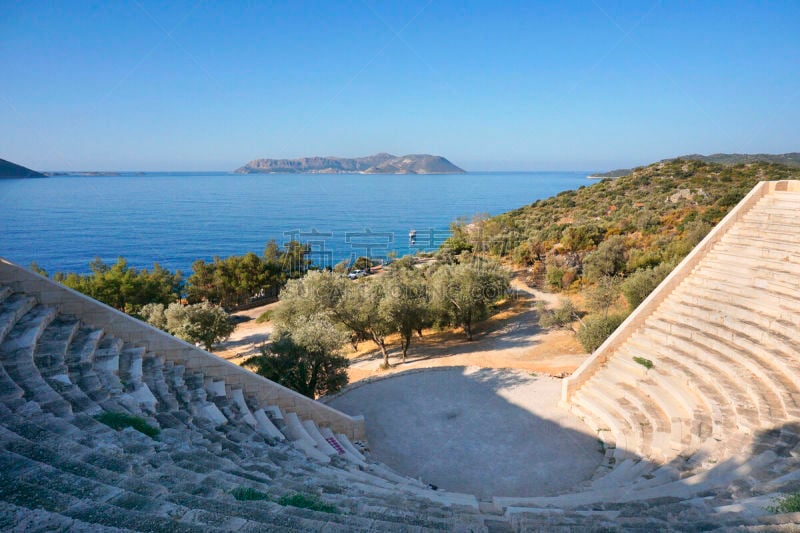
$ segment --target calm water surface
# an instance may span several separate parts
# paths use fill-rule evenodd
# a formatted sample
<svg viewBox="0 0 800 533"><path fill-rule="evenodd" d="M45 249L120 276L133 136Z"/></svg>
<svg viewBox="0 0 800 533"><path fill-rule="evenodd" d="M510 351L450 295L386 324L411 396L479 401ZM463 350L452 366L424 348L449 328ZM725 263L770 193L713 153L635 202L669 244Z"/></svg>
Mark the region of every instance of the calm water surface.
<svg viewBox="0 0 800 533"><path fill-rule="evenodd" d="M531 172L523 173L472 173L465 175L420 176L408 175L241 175L222 173L200 173L129 175L110 177L59 177L19 180L0 180L0 255L26 266L33 260L49 271L88 271L88 262L97 256L110 263L121 255L136 267L149 267L155 261L169 268L189 272L192 261L253 251L260 254L269 238L282 243L294 238L310 243L317 263L336 262L361 255L381 256L394 249L400 256L416 249L434 250L445 237L449 223L456 218L481 213L498 214L568 189L590 184L584 172ZM413 227L417 232L416 244L410 246L408 233Z"/></svg>

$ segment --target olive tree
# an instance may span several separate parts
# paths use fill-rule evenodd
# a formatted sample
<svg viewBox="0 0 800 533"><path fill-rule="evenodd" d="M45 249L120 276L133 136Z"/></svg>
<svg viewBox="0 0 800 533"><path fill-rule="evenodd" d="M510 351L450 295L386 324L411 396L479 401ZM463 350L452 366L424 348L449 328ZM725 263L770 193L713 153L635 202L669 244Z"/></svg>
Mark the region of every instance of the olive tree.
<svg viewBox="0 0 800 533"><path fill-rule="evenodd" d="M262 348L261 354L247 359L243 365L261 375L311 398L333 393L342 389L348 382L347 368L350 362L340 352L347 339L347 333L332 321L327 313L317 313L309 316L300 316L293 320L291 329L285 329L280 325L276 331L276 338L269 347Z"/></svg>
<svg viewBox="0 0 800 533"><path fill-rule="evenodd" d="M228 338L235 328L229 316L221 307L206 302L184 306L178 302L174 302L165 309L163 304L150 304L143 307L139 314L141 318L153 326L166 331L175 336L195 344L202 344L207 351L212 351L213 345Z"/></svg>
<svg viewBox="0 0 800 533"><path fill-rule="evenodd" d="M383 296L379 303L378 312L400 336L402 359L405 363L408 349L415 331L421 331L427 324L429 320L429 303L427 287L427 281L422 271L413 267L409 268L398 267L390 269L383 277L382 281L383 289Z"/></svg>
<svg viewBox="0 0 800 533"><path fill-rule="evenodd" d="M456 326L462 326L469 340L473 339L472 327L475 323L488 317L492 305L507 294L509 287L509 276L497 262L475 258L470 261L440 267L431 278L431 301L440 323Z"/></svg>
<svg viewBox="0 0 800 533"><path fill-rule="evenodd" d="M289 281L280 294L280 303L273 313L273 320L277 323L289 326L299 317L308 317L318 313L326 313L332 322L345 328L351 333L351 341L356 348L358 342L371 339L380 349L384 358L384 364L388 366L388 352L386 348L386 336L393 332L392 324L379 311L380 303L385 293L381 284L367 279L355 283L342 274L328 271L312 271L302 278Z"/></svg>

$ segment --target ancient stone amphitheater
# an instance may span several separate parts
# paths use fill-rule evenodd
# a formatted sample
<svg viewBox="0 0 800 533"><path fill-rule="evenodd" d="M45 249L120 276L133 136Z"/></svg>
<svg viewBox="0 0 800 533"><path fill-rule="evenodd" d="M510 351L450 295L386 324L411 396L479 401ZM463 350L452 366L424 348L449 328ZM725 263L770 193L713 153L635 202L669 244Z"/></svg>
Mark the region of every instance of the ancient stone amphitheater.
<svg viewBox="0 0 800 533"><path fill-rule="evenodd" d="M388 469L359 446L365 435L364 422L296 394L8 262L0 262L0 530L273 531L485 531L577 529L704 530L718 528L791 529L800 516L764 512L772 497L800 489L800 343L800 216L800 182L769 182L758 185L708 236L580 369L563 383L563 406L582 419L604 444L605 459L591 478L563 494L537 497L496 497L479 501L473 496L442 491ZM161 432L154 438L132 428L115 430L97 420L101 412L133 414ZM321 511L289 505L281 497L295 494L333 506ZM247 490L268 499L242 499Z"/></svg>

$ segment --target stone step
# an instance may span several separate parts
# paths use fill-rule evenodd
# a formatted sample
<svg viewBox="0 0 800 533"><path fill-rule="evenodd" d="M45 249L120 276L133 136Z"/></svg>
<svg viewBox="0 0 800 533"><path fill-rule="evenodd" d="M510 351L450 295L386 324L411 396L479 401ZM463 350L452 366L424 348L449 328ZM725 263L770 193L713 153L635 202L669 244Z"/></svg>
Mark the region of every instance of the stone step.
<svg viewBox="0 0 800 533"><path fill-rule="evenodd" d="M140 386L142 382L143 372L143 361L146 351L145 347L124 346L120 353L118 374L120 379L124 384L126 391L134 390Z"/></svg>
<svg viewBox="0 0 800 533"><path fill-rule="evenodd" d="M0 344L2 344L6 336L21 318L36 305L36 299L32 297L23 294L15 293L4 299L0 304Z"/></svg>
<svg viewBox="0 0 800 533"><path fill-rule="evenodd" d="M616 466L613 470L603 477L593 481L589 486L589 490L601 490L609 488L628 486L643 478L658 467L658 465L643 459L626 459Z"/></svg>
<svg viewBox="0 0 800 533"><path fill-rule="evenodd" d="M122 395L123 388L118 376L119 368L119 357L124 344L121 339L111 336L106 335L100 341L90 358L93 370L103 386L108 392L112 398Z"/></svg>
<svg viewBox="0 0 800 533"><path fill-rule="evenodd" d="M761 342L769 342L772 337L777 337L795 350L798 346L790 341L796 332L796 326L791 322L782 318L780 312L775 313L775 306L768 300L747 299L738 297L734 294L718 289L709 289L697 280L688 280L675 291L673 298L682 303L697 308L710 316L716 316L723 320L735 320L738 325L746 325L750 333Z"/></svg>
<svg viewBox="0 0 800 533"><path fill-rule="evenodd" d="M163 373L163 364L160 358L150 355L144 358L142 363L143 373L143 381L154 395L157 400L157 409L163 411L176 411L179 407L179 403L170 390Z"/></svg>
<svg viewBox="0 0 800 533"><path fill-rule="evenodd" d="M7 354L19 350L31 351L31 355L39 338L47 327L57 317L57 312L55 308L40 305L36 305L23 315L17 319L15 324L6 334L0 346L0 353Z"/></svg>
<svg viewBox="0 0 800 533"><path fill-rule="evenodd" d="M316 441L308 433L296 413L290 412L285 412L283 416L286 423L287 436L292 442L302 441L309 447L316 448Z"/></svg>
<svg viewBox="0 0 800 533"><path fill-rule="evenodd" d="M337 451L322 435L313 420L303 420L302 424L308 434L314 441L318 450L329 456L339 455Z"/></svg>
<svg viewBox="0 0 800 533"><path fill-rule="evenodd" d="M80 322L73 317L58 316L45 330L36 345L34 353L34 361L39 372L44 377L57 379L66 383L70 383L66 361L67 350L80 327Z"/></svg>
<svg viewBox="0 0 800 533"><path fill-rule="evenodd" d="M791 202L771 202L768 209L762 210L752 211L744 216L743 220L747 221L758 220L774 220L787 226L787 230L799 228L796 216L797 210L797 206Z"/></svg>
<svg viewBox="0 0 800 533"><path fill-rule="evenodd" d="M626 434L628 445L632 446L631 451L640 457L649 459L651 452L651 443L652 427L647 433L641 423L646 421L646 417L633 409L633 405L629 403L617 393L614 384L607 381L604 374L596 374L591 381L590 394L585 400L603 404L603 408L615 417L621 424L620 430Z"/></svg>
<svg viewBox="0 0 800 533"><path fill-rule="evenodd" d="M734 281L742 286L751 287L756 291L750 294L762 297L774 294L782 296L781 302L794 312L800 310L800 300L793 291L793 281L797 274L792 272L772 269L765 265L748 264L741 258L737 259L738 263L734 264L735 258L723 259L708 255L698 267L698 272L705 278L728 282ZM753 260L754 264L759 261Z"/></svg>
<svg viewBox="0 0 800 533"><path fill-rule="evenodd" d="M282 441L286 438L282 432L277 428L267 415L263 409L258 409L253 413L257 423L257 429L262 433L270 438Z"/></svg>
<svg viewBox="0 0 800 533"><path fill-rule="evenodd" d="M797 246L786 243L775 242L760 238L756 236L726 234L719 242L715 244L714 250L724 251L728 254L735 253L762 260L781 262L788 262L796 263L800 262Z"/></svg>
<svg viewBox="0 0 800 533"><path fill-rule="evenodd" d="M723 432L727 429L739 429L750 432L752 428L748 422L755 424L753 415L747 418L738 418L734 409L736 400L726 395L726 390L716 382L716 376L706 374L687 365L686 360L678 359L671 353L661 348L666 344L668 336L661 331L649 327L645 330L652 341L649 344L647 354L657 367L666 372L683 376L686 386L692 388L696 393L708 406L714 426ZM644 343L647 338L643 338L639 341Z"/></svg>
<svg viewBox="0 0 800 533"><path fill-rule="evenodd" d="M682 362L698 374L713 375L731 400L736 409L756 413L752 423L758 424L758 417L768 417L785 418L786 414L778 396L773 393L768 396L763 389L753 386L753 380L757 378L742 365L731 361L726 355L717 350L721 344L704 331L708 324L701 330L683 324L677 316L662 309L659 314L664 318L658 320L654 319L649 323L655 330L670 336L668 348L675 352L673 356L681 358ZM731 350L732 357L747 358L747 354Z"/></svg>
<svg viewBox="0 0 800 533"><path fill-rule="evenodd" d="M625 356L616 359L611 363L626 364L629 368L633 365L643 368L632 360L634 356L654 361L655 366L646 372L645 380L651 380L652 386L649 391L651 397L662 398L659 389L666 391L674 402L660 400L662 408L672 412L673 427L680 427L681 442L687 446L694 447L713 435L721 435L723 430L723 416L713 390L703 383L695 383L691 373L681 364L673 361L659 360L660 356L649 339L642 332L638 332L624 345ZM701 431L702 427L696 427L693 423L707 418L710 422L709 433ZM687 436L685 431L685 420L692 424ZM673 439L677 435L673 432ZM643 379L642 384L647 383Z"/></svg>
<svg viewBox="0 0 800 533"><path fill-rule="evenodd" d="M640 444L639 439L631 433L630 429L624 421L588 386L576 393L573 403L578 406L585 412L592 413L595 419L601 422L602 427L594 428L599 431L606 429L614 435L615 448L612 455L618 463L625 459L635 456Z"/></svg>
<svg viewBox="0 0 800 533"><path fill-rule="evenodd" d="M361 461L366 461L365 457L351 442L345 434L339 433L335 435L338 441L348 452Z"/></svg>
<svg viewBox="0 0 800 533"><path fill-rule="evenodd" d="M254 428L258 426L258 424L255 418L245 400L242 389L238 388L230 390L230 398L239 410L242 421Z"/></svg>
<svg viewBox="0 0 800 533"><path fill-rule="evenodd" d="M710 261L720 262L728 265L735 263L733 266L739 272L744 268L757 271L759 276L780 280L792 277L800 273L800 263L796 262L790 261L784 256L783 258L774 260L760 254L756 255L752 253L752 250L748 250L749 253L744 253L740 250L730 248L724 244L715 246L712 252L704 259L704 263L709 265Z"/></svg>
<svg viewBox="0 0 800 533"><path fill-rule="evenodd" d="M204 380L204 384L209 398L226 397L227 395L225 381L221 380L215 380L207 376Z"/></svg>
<svg viewBox="0 0 800 533"><path fill-rule="evenodd" d="M330 446L336 451L338 455L343 457L352 463L366 468L366 463L364 457L358 452L354 448L348 441L350 448L346 447L345 442L341 440L339 436L336 436L330 428L322 427L324 428L320 428L320 432Z"/></svg>
<svg viewBox="0 0 800 533"><path fill-rule="evenodd" d="M648 375L632 385L620 382L619 386L628 400L638 404L641 411L648 414L655 429L654 438L654 443L665 455L665 460L692 445L691 426L690 420L693 416L693 411L687 411L669 390L662 387Z"/></svg>
<svg viewBox="0 0 800 533"><path fill-rule="evenodd" d="M753 306L759 313L772 318L786 324L800 323L800 314L794 310L794 302L786 298L783 293L772 291L767 284L755 289L733 281L726 277L715 274L707 270L703 270L694 274L693 277L683 282L686 286L685 292L691 293L694 287L702 286L705 293L715 294L717 299L741 306L748 307ZM763 298L755 301L752 294L756 289L762 294Z"/></svg>
<svg viewBox="0 0 800 533"><path fill-rule="evenodd" d="M12 289L8 286L0 284L0 304L1 304L13 293Z"/></svg>
<svg viewBox="0 0 800 533"><path fill-rule="evenodd" d="M27 401L41 402L48 407L61 414L69 414L71 408L40 376L34 364L33 359L37 341L49 325L56 317L55 309L38 305L33 307L15 323L14 327L10 329L0 347L0 365L2 369L0 376L0 396L6 403L13 402L18 406L23 398Z"/></svg>
<svg viewBox="0 0 800 533"><path fill-rule="evenodd" d="M698 408L700 403L698 399L691 391L686 388L685 376L666 373L660 366L649 370L634 361L633 357L651 358L652 354L647 347L637 344L644 340L641 333L637 333L618 352L618 356L614 357L607 363L608 372L629 373L638 378L636 385L648 394L653 400L658 402L661 409L668 413L670 420L674 426L676 419L686 419L691 418Z"/></svg>
<svg viewBox="0 0 800 533"><path fill-rule="evenodd" d="M91 531L99 529L96 525L42 509L32 509L0 501L0 527L5 531ZM106 533L130 533L134 530L109 526L105 526L101 529Z"/></svg>
<svg viewBox="0 0 800 533"><path fill-rule="evenodd" d="M787 407L798 407L792 402L787 406L787 402L794 394L800 395L800 391L786 375L773 370L775 364L781 365L774 355L763 349L763 341L757 341L749 336L750 326L728 318L729 326L721 327L713 323L707 324L704 313L698 313L693 316L695 326L702 326L702 333L688 324L682 330L677 326L670 331L684 334L680 337L684 342L683 347L688 348L688 343L694 343L711 361L736 368L733 372L744 379L743 383L758 399L763 398L769 405L769 411L778 410L779 414L768 412L765 416L785 418L787 414ZM671 302L673 316L685 316L692 309L697 308L679 301ZM741 350L745 352L738 356L730 356ZM757 329L751 333L757 334L761 331Z"/></svg>

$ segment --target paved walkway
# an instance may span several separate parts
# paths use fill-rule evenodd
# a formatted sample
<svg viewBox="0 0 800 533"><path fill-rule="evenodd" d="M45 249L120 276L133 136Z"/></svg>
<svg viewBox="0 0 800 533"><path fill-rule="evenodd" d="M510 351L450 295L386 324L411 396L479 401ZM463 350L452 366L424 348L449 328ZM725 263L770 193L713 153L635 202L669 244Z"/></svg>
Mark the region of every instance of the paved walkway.
<svg viewBox="0 0 800 533"><path fill-rule="evenodd" d="M329 401L330 405L347 413L365 415L368 440L373 456L400 472L449 490L475 494L479 497L548 495L571 488L589 477L603 458L597 440L583 423L557 405L560 396L561 380L517 370L495 370L473 366L410 372L360 384Z"/></svg>

